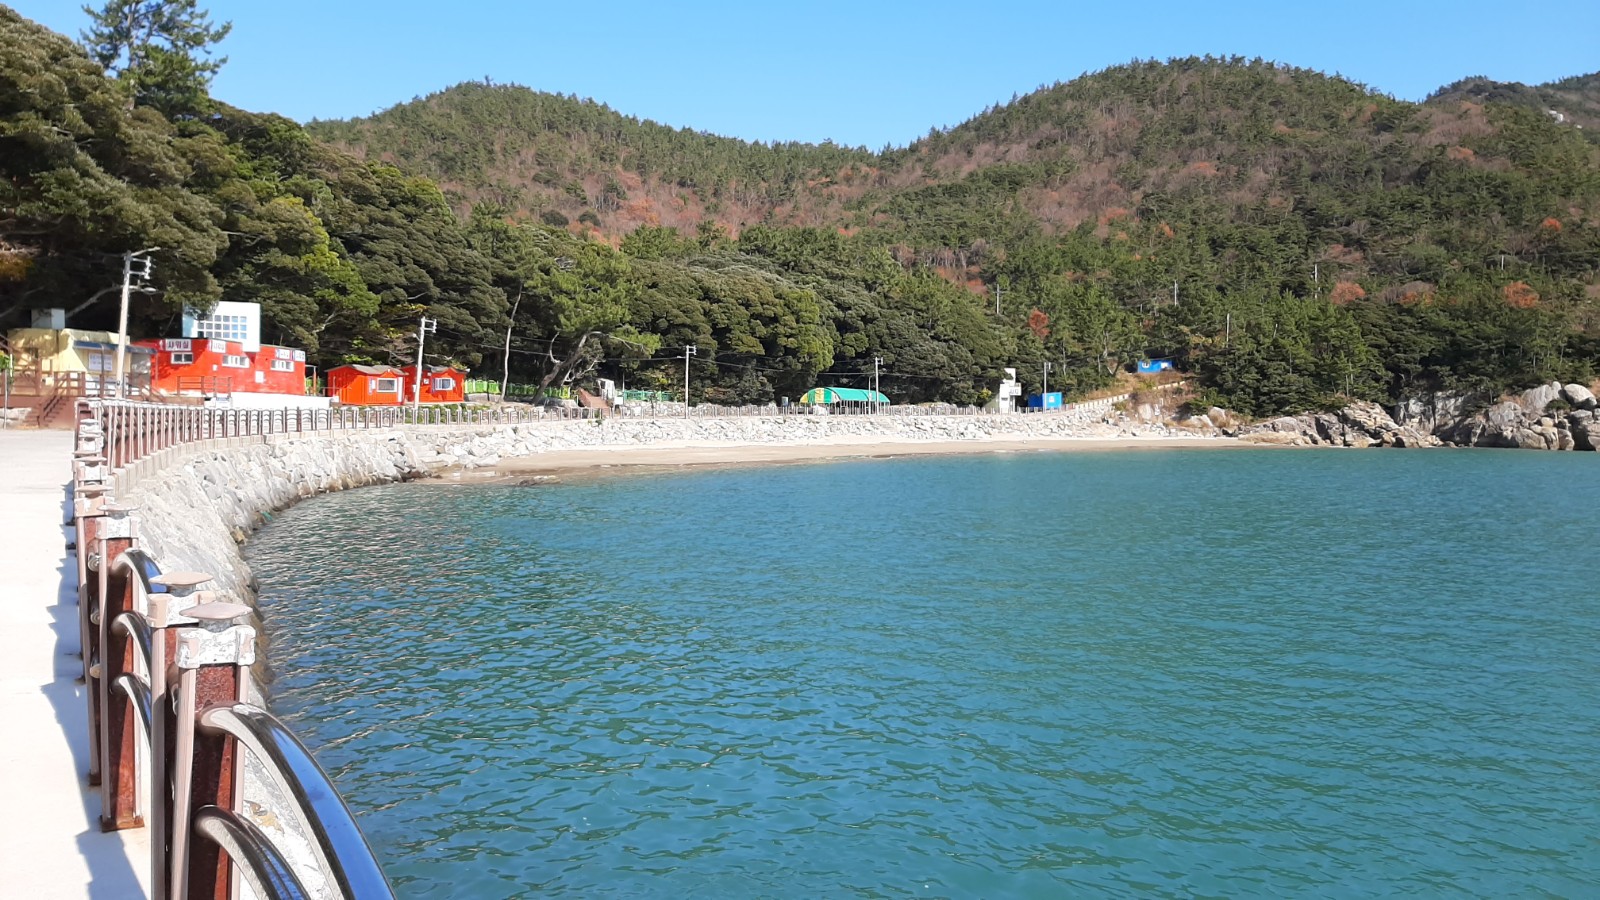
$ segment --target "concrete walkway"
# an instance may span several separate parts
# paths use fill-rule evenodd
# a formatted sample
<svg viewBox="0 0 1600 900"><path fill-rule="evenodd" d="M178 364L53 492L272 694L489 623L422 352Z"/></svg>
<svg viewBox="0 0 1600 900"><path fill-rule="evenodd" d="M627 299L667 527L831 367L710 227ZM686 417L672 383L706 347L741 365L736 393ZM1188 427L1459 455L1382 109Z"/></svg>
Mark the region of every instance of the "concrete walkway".
<svg viewBox="0 0 1600 900"><path fill-rule="evenodd" d="M72 532L61 524L67 519L73 435L65 431L0 430L0 804L0 896L23 898L135 898L148 896L149 844L145 828L104 835L98 828L99 798L87 785L87 715L83 686L76 680L81 671L76 601L76 557L65 549Z"/></svg>

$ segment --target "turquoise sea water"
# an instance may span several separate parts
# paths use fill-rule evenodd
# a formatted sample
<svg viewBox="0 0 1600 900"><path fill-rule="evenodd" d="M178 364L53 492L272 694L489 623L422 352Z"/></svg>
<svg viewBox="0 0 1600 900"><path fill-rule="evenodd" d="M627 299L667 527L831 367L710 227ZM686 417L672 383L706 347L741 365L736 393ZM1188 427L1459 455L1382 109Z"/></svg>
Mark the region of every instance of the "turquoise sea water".
<svg viewBox="0 0 1600 900"><path fill-rule="evenodd" d="M398 485L317 498L283 514L249 544L273 647L274 702L337 781L402 896L1066 896L1594 895L1600 860L1600 456L1506 451L1284 451L1034 454L880 460L595 479L549 487Z"/></svg>

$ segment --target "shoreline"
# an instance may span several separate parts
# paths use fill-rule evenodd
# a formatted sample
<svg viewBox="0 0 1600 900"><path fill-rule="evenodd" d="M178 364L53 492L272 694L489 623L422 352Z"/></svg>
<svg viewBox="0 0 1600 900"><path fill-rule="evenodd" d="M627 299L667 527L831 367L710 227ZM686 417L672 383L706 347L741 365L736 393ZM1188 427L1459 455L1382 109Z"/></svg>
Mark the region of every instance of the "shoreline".
<svg viewBox="0 0 1600 900"><path fill-rule="evenodd" d="M1259 449L1261 445L1222 437L1076 437L935 441L912 439L886 440L881 437L840 436L817 441L785 443L729 443L679 440L645 444L596 446L579 449L555 450L524 457L502 459L491 465L472 468L450 467L415 480L419 483L517 483L530 478L678 472L691 470L909 457L1050 452L1097 452L1190 449L1217 450Z"/></svg>

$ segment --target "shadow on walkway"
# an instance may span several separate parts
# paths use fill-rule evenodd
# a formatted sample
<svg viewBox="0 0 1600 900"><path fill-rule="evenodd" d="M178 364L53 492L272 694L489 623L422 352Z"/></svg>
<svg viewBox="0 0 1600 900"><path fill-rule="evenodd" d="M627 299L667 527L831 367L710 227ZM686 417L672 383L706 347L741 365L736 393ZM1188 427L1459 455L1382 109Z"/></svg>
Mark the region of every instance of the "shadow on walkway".
<svg viewBox="0 0 1600 900"><path fill-rule="evenodd" d="M81 643L78 618L77 549L65 550L57 568L60 577L55 603L48 608L55 640L54 679L42 687L71 750L73 770L77 773L84 830L76 836L76 843L88 871L87 896L99 900L122 900L147 896L143 874L134 869L129 853L148 847L148 832L142 829L117 834L103 833L98 822L101 805L98 789L88 786L89 750L87 688L82 682ZM64 486L58 525L72 520L72 492L69 485ZM58 547L66 548L75 538L75 529L66 524L58 529L63 537Z"/></svg>

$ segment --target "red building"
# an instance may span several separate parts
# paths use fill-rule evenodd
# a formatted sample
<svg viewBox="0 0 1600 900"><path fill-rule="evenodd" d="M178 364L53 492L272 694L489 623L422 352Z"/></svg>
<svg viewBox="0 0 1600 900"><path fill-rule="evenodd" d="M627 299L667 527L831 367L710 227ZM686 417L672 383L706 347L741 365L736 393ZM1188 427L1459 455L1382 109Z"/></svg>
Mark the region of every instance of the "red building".
<svg viewBox="0 0 1600 900"><path fill-rule="evenodd" d="M421 391L420 403L461 403L465 401L465 382L467 371L445 366L424 366L420 385ZM408 402L414 399L417 386L417 366L409 366L404 369L405 376L404 389Z"/></svg>
<svg viewBox="0 0 1600 900"><path fill-rule="evenodd" d="M409 396L409 383L403 370L382 364L377 366L350 364L330 369L326 374L328 396L336 398L343 405L402 405L404 397Z"/></svg>
<svg viewBox="0 0 1600 900"><path fill-rule="evenodd" d="M161 393L217 396L238 393L305 395L306 361L304 350L263 345L255 352L246 351L243 342L211 338L170 338L137 342L154 351L151 367L151 389Z"/></svg>

